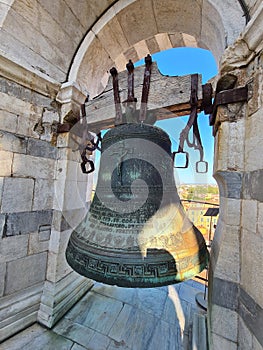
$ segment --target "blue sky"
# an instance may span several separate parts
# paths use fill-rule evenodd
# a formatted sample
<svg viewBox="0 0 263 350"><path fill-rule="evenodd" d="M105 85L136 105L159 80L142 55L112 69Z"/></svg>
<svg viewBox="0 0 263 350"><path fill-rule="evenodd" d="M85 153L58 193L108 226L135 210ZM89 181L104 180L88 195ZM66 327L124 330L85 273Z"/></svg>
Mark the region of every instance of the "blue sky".
<svg viewBox="0 0 263 350"><path fill-rule="evenodd" d="M211 78L217 74L217 68L216 63L211 53L207 50L196 48L177 48L160 52L152 55L153 61L156 61L159 69L162 74L171 76L178 75L184 75L197 73L202 75L202 83L204 84ZM177 184L190 183L202 183L207 184L216 183L212 176L213 168L214 139L212 135L212 129L209 125L209 116L200 113L198 119L198 123L204 150L204 160L208 161L209 165L207 174L196 174L195 169L195 164L198 159L199 152L191 149L187 149L187 145L185 145L187 151L189 151L190 163L188 169L175 169L175 175ZM172 119L162 121L158 121L155 125L160 127L168 133L172 141L173 151L177 151L180 132L186 124L189 116ZM135 64L135 67L144 63L144 59Z"/></svg>

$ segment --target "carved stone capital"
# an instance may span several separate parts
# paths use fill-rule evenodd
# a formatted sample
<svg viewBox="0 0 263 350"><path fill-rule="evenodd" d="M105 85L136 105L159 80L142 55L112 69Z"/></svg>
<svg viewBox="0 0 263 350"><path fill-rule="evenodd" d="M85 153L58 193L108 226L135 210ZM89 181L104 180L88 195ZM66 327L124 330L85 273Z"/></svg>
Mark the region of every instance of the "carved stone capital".
<svg viewBox="0 0 263 350"><path fill-rule="evenodd" d="M62 122L68 122L73 124L79 119L80 111L80 106L84 103L87 96L87 91L86 93L82 91L81 90L79 86L74 82L67 82L62 84L60 90L57 95L56 99L61 105L61 114Z"/></svg>

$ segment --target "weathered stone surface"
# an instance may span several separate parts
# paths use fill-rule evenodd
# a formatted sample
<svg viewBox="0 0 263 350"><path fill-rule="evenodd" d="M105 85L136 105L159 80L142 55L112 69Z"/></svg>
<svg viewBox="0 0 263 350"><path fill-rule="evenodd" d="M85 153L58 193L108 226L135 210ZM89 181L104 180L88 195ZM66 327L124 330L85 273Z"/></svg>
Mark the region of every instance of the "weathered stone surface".
<svg viewBox="0 0 263 350"><path fill-rule="evenodd" d="M42 123L49 123L51 124L55 122L59 122L60 118L58 112L56 110L52 110L45 108L43 112L42 119Z"/></svg>
<svg viewBox="0 0 263 350"><path fill-rule="evenodd" d="M241 205L242 201L240 199L236 199L221 197L220 200L220 214L222 221L223 221L227 224L233 226L239 226L241 221Z"/></svg>
<svg viewBox="0 0 263 350"><path fill-rule="evenodd" d="M262 344L260 344L256 337L252 335L252 349L255 350L262 350L262 346L263 348Z"/></svg>
<svg viewBox="0 0 263 350"><path fill-rule="evenodd" d="M48 241L50 239L51 231L51 226L49 225L44 225L39 227L39 241Z"/></svg>
<svg viewBox="0 0 263 350"><path fill-rule="evenodd" d="M37 232L40 226L45 225L51 225L53 213L52 210L47 210L43 211L35 211L29 212L13 213L6 215L6 223L4 233L5 236L22 235L32 232Z"/></svg>
<svg viewBox="0 0 263 350"><path fill-rule="evenodd" d="M12 96L24 101L31 103L40 107L49 106L51 102L50 98L47 97L34 91L33 90L32 85L30 89L26 87L6 78L0 77L0 91L4 93Z"/></svg>
<svg viewBox="0 0 263 350"><path fill-rule="evenodd" d="M252 335L248 328L246 326L242 318L240 316L239 318L239 324L238 322L239 330L238 339L240 346L239 344L239 349L242 350L253 349L252 344Z"/></svg>
<svg viewBox="0 0 263 350"><path fill-rule="evenodd" d="M125 303L116 321L110 331L109 336L118 342L124 341L128 347L132 348L133 344L137 344L138 348L143 348L145 344L151 341L152 333L152 327L157 327L158 319L153 316L142 311L137 309L135 313L135 308ZM145 327L141 328L142 323Z"/></svg>
<svg viewBox="0 0 263 350"><path fill-rule="evenodd" d="M5 283L6 267L6 263L1 263L0 266L0 297L2 297L4 293Z"/></svg>
<svg viewBox="0 0 263 350"><path fill-rule="evenodd" d="M30 327L30 331L29 335L26 330L20 334L18 334L11 339L2 344L3 348L3 350L7 350L11 348L14 349L23 349L24 346L28 346L28 345L32 339L36 338L39 336L43 335L46 331L44 328L39 325L35 324Z"/></svg>
<svg viewBox="0 0 263 350"><path fill-rule="evenodd" d="M212 289L213 287L212 303L230 310L236 311L238 306L238 298L237 300L238 289L239 289L237 284L232 282L223 280L218 278L214 278L212 283L213 283Z"/></svg>
<svg viewBox="0 0 263 350"><path fill-rule="evenodd" d="M217 305L213 305L212 308L212 332L213 332L231 341L236 342L237 342L238 330L238 315L235 311L227 309L223 307Z"/></svg>
<svg viewBox="0 0 263 350"><path fill-rule="evenodd" d="M0 150L3 150L11 152L22 153L26 154L27 140L23 137L14 135L10 133L4 132L0 132L0 142L1 140L0 146Z"/></svg>
<svg viewBox="0 0 263 350"><path fill-rule="evenodd" d="M257 227L257 234L259 234L259 236L263 238L263 203L258 203L258 210Z"/></svg>
<svg viewBox="0 0 263 350"><path fill-rule="evenodd" d="M243 150L245 142L244 138L245 136L245 119L240 119L237 121L232 123L230 122L225 122L221 123L218 131L219 135L218 136L220 140L224 140L224 142L220 142L220 146L217 142L216 145L215 169L223 171L244 171L244 157ZM228 113L225 118L229 118Z"/></svg>
<svg viewBox="0 0 263 350"><path fill-rule="evenodd" d="M39 306L42 290L42 283L40 283L24 290L15 293L11 295L6 295L1 299L0 318L0 341L6 339L36 322L37 318L37 310ZM33 329L29 336L25 334L25 336L20 338L22 343L16 344L20 346L19 349L26 343L27 343L29 338L35 335L34 326ZM7 349L8 349L13 348L12 343L7 345ZM1 342L1 348L6 348Z"/></svg>
<svg viewBox="0 0 263 350"><path fill-rule="evenodd" d="M52 159L36 157L28 155L14 154L13 171L14 176L34 177L40 179L54 179L54 171L55 161Z"/></svg>
<svg viewBox="0 0 263 350"><path fill-rule="evenodd" d="M35 182L34 192L33 205L32 210L35 211L52 209L53 207L55 193L54 195L54 180L50 179L36 179Z"/></svg>
<svg viewBox="0 0 263 350"><path fill-rule="evenodd" d="M123 29L124 34L130 46L134 44L139 41L157 34L158 31L151 1L147 0L142 5L140 2L136 3L132 3L129 7L129 12L125 11L122 11L117 14L117 18L120 24ZM131 29L136 27L136 31ZM145 18L149 19L146 23Z"/></svg>
<svg viewBox="0 0 263 350"><path fill-rule="evenodd" d="M186 1L183 3L177 3L171 0L165 2L165 7L163 2L158 1L154 0L153 3L155 17L159 33L169 33L178 32L187 33L191 35L195 35L197 37L201 31L201 7L198 3L198 1ZM176 18L176 20L173 19Z"/></svg>
<svg viewBox="0 0 263 350"><path fill-rule="evenodd" d="M220 350L224 349L231 350L237 350L237 344L226 339L213 333L213 342L212 349L215 350Z"/></svg>
<svg viewBox="0 0 263 350"><path fill-rule="evenodd" d="M146 40L146 44L149 50L149 53L152 54L153 54L160 51L160 49L157 41L155 37L155 36L151 38Z"/></svg>
<svg viewBox="0 0 263 350"><path fill-rule="evenodd" d="M220 223L217 227L217 230L223 230L222 234L223 234L220 244L218 244L220 250L218 254L216 269L214 275L215 277L223 279L231 282L240 283L240 243L241 231L240 227L236 226L226 225L222 226ZM218 240L215 238L212 245ZM216 252L213 249L213 255ZM214 256L211 258L214 259Z"/></svg>
<svg viewBox="0 0 263 350"><path fill-rule="evenodd" d="M34 180L27 178L18 178L13 177L4 179L3 194L3 198L1 208L1 212L6 213L23 212L32 210L33 193L34 189Z"/></svg>
<svg viewBox="0 0 263 350"><path fill-rule="evenodd" d="M12 171L13 153L5 151L1 151L0 149L0 161L1 165L0 170L0 176L10 176L12 172Z"/></svg>
<svg viewBox="0 0 263 350"><path fill-rule="evenodd" d="M38 137L38 134L34 130L35 125L36 125L41 117L42 113L42 108L32 104L31 102L23 101L11 95L8 95L4 93L0 93L1 99L1 105L2 115L7 117L7 128L4 123L3 119L1 123L3 125L2 129L12 132L15 132L20 135L25 136ZM11 124L13 121L13 125Z"/></svg>
<svg viewBox="0 0 263 350"><path fill-rule="evenodd" d="M82 347L84 346L78 345L76 342L71 349L72 350L86 350L86 348Z"/></svg>
<svg viewBox="0 0 263 350"><path fill-rule="evenodd" d="M262 120L262 113L261 109L246 121L246 127L245 150L245 172L255 171L259 169L263 169L263 157L259 157L259 153L263 148L263 140L261 131L260 127Z"/></svg>
<svg viewBox="0 0 263 350"><path fill-rule="evenodd" d="M28 101L25 101L15 96L1 92L0 91L1 103L1 109L17 115L20 116L25 116L29 117L30 115L36 108L38 108ZM41 113L41 109L39 109L38 112Z"/></svg>
<svg viewBox="0 0 263 350"><path fill-rule="evenodd" d="M6 215L4 214L0 214L0 237L1 239L4 235L6 220Z"/></svg>
<svg viewBox="0 0 263 350"><path fill-rule="evenodd" d="M48 259L47 272L47 279L50 281L55 282L60 280L70 273L72 270L68 264L65 257L65 253L69 238L72 231L71 230L65 231L61 233L56 233L56 235L52 234L55 233L52 231L50 242ZM53 251L58 250L55 252Z"/></svg>
<svg viewBox="0 0 263 350"><path fill-rule="evenodd" d="M254 233L256 232L257 224L257 208L258 202L254 200L243 200L242 203L242 217L241 224L243 228Z"/></svg>
<svg viewBox="0 0 263 350"><path fill-rule="evenodd" d="M109 54L110 57L114 60L123 52L128 49L129 45L125 36L123 32L123 30L120 24L116 18L112 18L111 21L102 28L97 28L96 23L93 29L93 31L98 37L104 47ZM97 24L99 24L98 21Z"/></svg>
<svg viewBox="0 0 263 350"><path fill-rule="evenodd" d="M74 15L72 10L70 6L74 8L71 2L67 6L64 1L60 0L55 4L51 0L44 1L46 0L41 0L40 3L41 5L55 21L60 23L60 31L65 31L71 39L78 43L81 39L84 33L84 28L89 28L89 26L83 28L80 26L79 17ZM81 8L83 12L84 9L84 3L81 3ZM48 32L51 30L47 26L46 31ZM88 10L89 17L92 15ZM60 10L63 8L63 11Z"/></svg>
<svg viewBox="0 0 263 350"><path fill-rule="evenodd" d="M110 338L99 332L95 332L95 333L92 338L89 344L89 348L96 350L100 350L99 349L103 350L107 350L110 343Z"/></svg>
<svg viewBox="0 0 263 350"><path fill-rule="evenodd" d="M263 203L263 190L262 186L261 181L263 174L263 170L259 169L259 170L252 171L244 174L243 187L243 197L246 199L256 200L262 203Z"/></svg>
<svg viewBox="0 0 263 350"><path fill-rule="evenodd" d="M85 310L76 317L75 321L84 325L90 328L95 329L105 335L107 335L109 332L116 319L123 307L123 303L117 300L107 298L101 295L96 294L90 291L87 298L87 306Z"/></svg>
<svg viewBox="0 0 263 350"><path fill-rule="evenodd" d="M242 196L242 186L243 174L239 172L233 171L217 171L215 175L216 180L217 178L220 194L223 197L235 199L240 199Z"/></svg>
<svg viewBox="0 0 263 350"><path fill-rule="evenodd" d="M63 336L65 336L73 341L77 342L78 344L82 345L86 348L89 348L89 343L95 332L95 331L90 328L89 328L77 323L73 323L73 322L65 318L56 325L53 329L54 332Z"/></svg>
<svg viewBox="0 0 263 350"><path fill-rule="evenodd" d="M38 140L31 138L28 139L27 154L28 154L32 156L39 157L55 159L57 158L57 148L51 145L47 142L40 140Z"/></svg>
<svg viewBox="0 0 263 350"><path fill-rule="evenodd" d="M28 339L28 343L25 344L22 349L26 349L27 348L32 347L32 349L40 350L43 349L50 350L55 349L64 350L68 350L72 349L73 344L74 343L69 340L58 335L56 333L44 331L43 333L30 339ZM12 342L12 341L7 342L7 346L12 346L12 350L20 350L21 346L18 339L16 339L16 340ZM3 350L7 350L9 348L5 347L4 346ZM23 332L22 335L20 336L23 336Z"/></svg>
<svg viewBox="0 0 263 350"><path fill-rule="evenodd" d="M85 82L87 79L90 81L89 88L90 97L94 97L103 90L105 86L100 86L100 79L98 79L98 76L103 77L106 71L112 67L114 63L112 59L111 59L99 40L99 39L95 38L90 45L82 61L85 65L81 65L81 69L78 72L79 82L81 86L86 86ZM90 58L96 58L94 60ZM98 61L98 57L100 58Z"/></svg>
<svg viewBox="0 0 263 350"><path fill-rule="evenodd" d="M40 241L39 233L37 232L33 233L31 233L29 234L28 251L28 255L37 254L46 251L48 251L49 245L49 241L45 240L46 241Z"/></svg>
<svg viewBox="0 0 263 350"><path fill-rule="evenodd" d="M0 206L1 208L2 199L3 191L4 177L0 177Z"/></svg>
<svg viewBox="0 0 263 350"><path fill-rule="evenodd" d="M64 216L62 212L58 210L54 210L53 214L53 218L52 225L54 230L58 232L61 232L72 229L72 228L69 223Z"/></svg>
<svg viewBox="0 0 263 350"><path fill-rule="evenodd" d="M5 30L12 33L13 36L25 46L31 49L32 53L34 52L43 57L46 61L46 65L42 69L52 76L53 74L48 70L49 66L56 67L58 71L65 71L68 57L62 52L64 47L64 53L69 52L70 56L75 50L74 40L64 33L62 29L39 4L35 4L29 7L25 5L24 0L19 2L14 4L13 8L10 12L5 22ZM39 28L41 33L38 37L37 42L35 39L34 31L32 31L32 27L39 30ZM57 34L52 37L51 33L53 32ZM18 23L14 27L12 23ZM45 48L45 50L41 50L40 47ZM26 20L24 19L29 19L30 21Z"/></svg>
<svg viewBox="0 0 263 350"><path fill-rule="evenodd" d="M263 346L262 322L263 322L263 308L248 294L241 287L240 294L240 303L241 301L240 307L239 314L243 321L246 326L250 331L257 339L262 346Z"/></svg>
<svg viewBox="0 0 263 350"><path fill-rule="evenodd" d="M7 111L1 109L1 105L0 108L0 129L5 131L12 132L17 132L17 125L18 117L17 115Z"/></svg>
<svg viewBox="0 0 263 350"><path fill-rule="evenodd" d="M173 47L170 40L169 35L166 33L160 33L156 35L155 34L155 38L158 44L160 51L165 50L171 49ZM143 57L147 55L147 54L143 56L141 57Z"/></svg>
<svg viewBox="0 0 263 350"><path fill-rule="evenodd" d="M0 259L1 263L6 262L12 261L26 256L27 255L28 243L28 238L27 234L22 236L10 237L6 237L2 239L1 238L0 251Z"/></svg>
<svg viewBox="0 0 263 350"><path fill-rule="evenodd" d="M7 263L7 269L5 294L11 294L18 291L26 288L45 280L46 270L47 256L47 252L42 253L29 256L13 261Z"/></svg>
<svg viewBox="0 0 263 350"><path fill-rule="evenodd" d="M49 281L45 282L41 303L38 315L38 321L46 326L50 328L61 319L61 317L93 286L93 281L78 275L74 272L70 272L68 275L61 279L53 282Z"/></svg>
<svg viewBox="0 0 263 350"><path fill-rule="evenodd" d="M244 290L263 308L263 296L262 292L263 278L262 258L263 244L263 238L254 232L248 231L243 228L242 234L241 257L241 283Z"/></svg>

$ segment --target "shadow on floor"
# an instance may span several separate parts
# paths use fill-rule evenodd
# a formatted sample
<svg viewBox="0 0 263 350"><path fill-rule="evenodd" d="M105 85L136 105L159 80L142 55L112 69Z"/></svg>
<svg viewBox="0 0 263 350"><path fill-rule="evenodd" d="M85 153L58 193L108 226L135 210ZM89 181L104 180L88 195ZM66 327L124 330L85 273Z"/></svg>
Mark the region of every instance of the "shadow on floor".
<svg viewBox="0 0 263 350"><path fill-rule="evenodd" d="M113 350L117 349L124 350L189 350L189 339L194 313L203 313L204 311L197 306L194 296L204 290L204 285L191 280L182 283L166 287L143 289L136 288L132 289L105 285L97 283L92 288L57 324L51 331L38 324L35 324L4 342L0 346L0 350Z"/></svg>

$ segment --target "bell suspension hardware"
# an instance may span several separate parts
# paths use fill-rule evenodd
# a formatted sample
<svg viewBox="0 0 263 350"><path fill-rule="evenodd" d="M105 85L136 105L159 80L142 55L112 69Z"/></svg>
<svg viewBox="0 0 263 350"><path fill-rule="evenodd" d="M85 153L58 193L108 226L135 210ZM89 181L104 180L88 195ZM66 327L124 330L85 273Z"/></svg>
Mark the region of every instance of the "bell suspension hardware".
<svg viewBox="0 0 263 350"><path fill-rule="evenodd" d="M141 99L140 114L139 119L142 123L143 122L146 120L147 106L149 93L150 87L151 67L152 63L152 59L150 55L148 54L145 58L145 68L143 86Z"/></svg>
<svg viewBox="0 0 263 350"><path fill-rule="evenodd" d="M126 66L127 72L128 70L127 85L128 85L127 98L123 103L123 104L125 108L125 122L130 123L139 121L138 120L137 112L136 110L136 106L137 98L134 97L134 67L133 63L130 59Z"/></svg>
<svg viewBox="0 0 263 350"><path fill-rule="evenodd" d="M71 136L74 140L74 141L78 146L78 147L75 151L79 150L81 158L82 161L80 165L82 172L86 174L92 173L95 169L95 167L94 163L90 158L89 160L88 155L93 154L91 153L97 149L100 150L99 143L102 139L101 136L101 132L100 132L96 135L98 140L94 141L94 137L88 130L87 123L86 119L85 104L81 104L81 115L79 123L80 123L82 127L81 130L81 142L78 142L76 138L74 138L74 134L73 132ZM89 166L89 168L86 167L87 163ZM86 100L87 102L88 98L88 96Z"/></svg>
<svg viewBox="0 0 263 350"><path fill-rule="evenodd" d="M189 147L198 150L200 154L200 160L196 164L196 173L207 173L208 169L208 162L203 160L204 153L203 152L203 147L197 121L198 117L198 74L193 74L195 75L191 75L191 94L190 98L191 112L187 124L180 134L180 140L177 152L173 152L173 158L176 162L176 155L180 153L185 155L185 164L182 166L174 166L177 168L188 168L189 164L189 153L184 150L184 146L185 140ZM193 126L193 140L194 141L190 142L189 137L189 132ZM204 164L205 167L203 171L199 169L200 164Z"/></svg>
<svg viewBox="0 0 263 350"><path fill-rule="evenodd" d="M114 96L115 110L116 115L115 122L115 126L123 123L123 119L120 101L119 89L118 78L118 73L116 68L114 67L113 66L110 70L110 74L112 75L113 87Z"/></svg>
<svg viewBox="0 0 263 350"><path fill-rule="evenodd" d="M140 111L136 109L137 98L134 97L134 66L131 60L127 63L126 68L128 72L127 81L128 88L127 95L127 99L123 103L125 110L125 114L122 113L119 91L118 78L118 73L115 67L111 68L110 72L112 77L113 88L115 109L115 126L120 125L124 123L133 123L144 122L148 124L154 124L156 118L152 115L147 115L147 108L150 85L151 71L152 59L149 53L145 58L145 67L143 84Z"/></svg>

